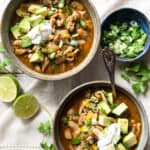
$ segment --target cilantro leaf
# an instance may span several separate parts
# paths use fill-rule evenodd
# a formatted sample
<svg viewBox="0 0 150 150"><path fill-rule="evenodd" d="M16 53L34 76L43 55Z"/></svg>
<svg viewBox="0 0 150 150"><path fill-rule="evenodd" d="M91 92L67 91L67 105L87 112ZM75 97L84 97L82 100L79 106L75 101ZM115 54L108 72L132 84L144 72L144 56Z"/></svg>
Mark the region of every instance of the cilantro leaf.
<svg viewBox="0 0 150 150"><path fill-rule="evenodd" d="M124 80L129 81L130 81L130 76L125 73L122 73L121 76Z"/></svg>
<svg viewBox="0 0 150 150"><path fill-rule="evenodd" d="M43 140L40 144L42 149L45 150L56 150L55 145L53 144L49 145L44 141Z"/></svg>
<svg viewBox="0 0 150 150"><path fill-rule="evenodd" d="M141 66L140 65L139 63L132 63L134 64L130 64L129 66L126 66L123 68L125 72L138 72L139 71Z"/></svg>
<svg viewBox="0 0 150 150"><path fill-rule="evenodd" d="M6 67L12 63L10 62L9 58L5 57L4 60L0 60L0 72L9 72Z"/></svg>
<svg viewBox="0 0 150 150"><path fill-rule="evenodd" d="M71 142L73 145L77 145L81 143L81 138L80 137L77 137L73 138Z"/></svg>
<svg viewBox="0 0 150 150"><path fill-rule="evenodd" d="M136 94L143 93L145 93L148 87L147 83L142 81L137 82L132 85L132 87L133 89Z"/></svg>
<svg viewBox="0 0 150 150"><path fill-rule="evenodd" d="M138 63L133 63L127 66L124 66L122 70L123 70L123 73L121 74L122 78L126 80L131 82L133 91L137 94L141 93L145 93L147 91L148 87L148 81L150 81L150 68L149 70L148 66L146 62L136 62ZM135 78L130 78L133 77Z"/></svg>
<svg viewBox="0 0 150 150"><path fill-rule="evenodd" d="M39 132L44 134L45 135L51 135L52 131L52 129L50 121L45 121L47 122L42 123L44 122L40 123L40 124L38 128L38 130Z"/></svg>
<svg viewBox="0 0 150 150"><path fill-rule="evenodd" d="M10 58L5 57L4 60L0 60L0 72L9 72L6 68L6 66L10 65L11 63L9 59ZM4 53L4 51L5 51L1 42L0 43L0 53Z"/></svg>
<svg viewBox="0 0 150 150"><path fill-rule="evenodd" d="M44 139L50 136L52 132L52 127L51 122L52 122L51 118L51 114L50 113L47 109L47 108L43 106L44 110L46 111L50 118L49 120L45 122L41 122L38 128L38 131L43 134L43 137ZM46 140L43 140L40 144L41 148L44 150L56 150L55 146L56 145L52 144L49 145Z"/></svg>
<svg viewBox="0 0 150 150"><path fill-rule="evenodd" d="M141 70L141 71L135 74L139 77L141 77L142 82L143 81L147 81L150 80L150 70L148 69L144 69L146 68L142 69Z"/></svg>

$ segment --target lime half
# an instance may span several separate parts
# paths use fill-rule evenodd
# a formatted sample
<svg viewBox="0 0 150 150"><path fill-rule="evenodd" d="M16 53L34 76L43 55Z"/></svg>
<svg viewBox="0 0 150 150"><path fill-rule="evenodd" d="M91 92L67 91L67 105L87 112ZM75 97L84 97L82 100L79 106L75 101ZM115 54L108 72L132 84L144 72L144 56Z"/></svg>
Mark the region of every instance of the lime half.
<svg viewBox="0 0 150 150"><path fill-rule="evenodd" d="M17 116L23 119L28 119L32 117L38 112L39 108L39 104L36 98L33 96L29 94L23 94L21 95L17 98L13 104L13 106L16 116Z"/></svg>
<svg viewBox="0 0 150 150"><path fill-rule="evenodd" d="M0 100L4 101L5 102L12 102L17 96L19 92L19 86L18 82L15 78L14 76L10 75L4 75L6 76L1 76L0 79Z"/></svg>

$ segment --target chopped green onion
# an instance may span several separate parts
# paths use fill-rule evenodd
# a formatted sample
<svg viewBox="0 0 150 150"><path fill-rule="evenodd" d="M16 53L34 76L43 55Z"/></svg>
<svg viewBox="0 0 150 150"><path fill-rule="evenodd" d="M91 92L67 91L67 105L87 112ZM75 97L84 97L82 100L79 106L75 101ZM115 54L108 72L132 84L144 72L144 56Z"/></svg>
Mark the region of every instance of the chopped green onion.
<svg viewBox="0 0 150 150"><path fill-rule="evenodd" d="M84 124L87 126L91 126L92 125L92 121L90 119L86 119L85 121L84 119Z"/></svg>
<svg viewBox="0 0 150 150"><path fill-rule="evenodd" d="M64 116L62 120L64 125L67 125L68 123L68 117L66 115L65 118Z"/></svg>
<svg viewBox="0 0 150 150"><path fill-rule="evenodd" d="M65 18L64 23L64 25L67 26L68 22Z"/></svg>
<svg viewBox="0 0 150 150"><path fill-rule="evenodd" d="M73 33L72 38L75 38L79 36L79 34L77 33L75 34L74 35Z"/></svg>
<svg viewBox="0 0 150 150"><path fill-rule="evenodd" d="M71 8L67 5L65 8L66 13L69 17L72 13L72 12Z"/></svg>
<svg viewBox="0 0 150 150"><path fill-rule="evenodd" d="M59 8L64 8L65 4L65 0L60 0L60 1L58 5Z"/></svg>
<svg viewBox="0 0 150 150"><path fill-rule="evenodd" d="M97 98L94 96L92 96L90 100L93 102L97 102Z"/></svg>
<svg viewBox="0 0 150 150"><path fill-rule="evenodd" d="M63 46L63 41L61 39L59 43L59 48L62 48Z"/></svg>
<svg viewBox="0 0 150 150"><path fill-rule="evenodd" d="M79 46L79 42L75 40L71 40L70 43L71 46L75 46L75 47Z"/></svg>
<svg viewBox="0 0 150 150"><path fill-rule="evenodd" d="M45 40L41 40L40 42L40 46L44 46L46 42Z"/></svg>
<svg viewBox="0 0 150 150"><path fill-rule="evenodd" d="M43 53L50 54L54 52L55 50L52 48L43 48L42 51Z"/></svg>
<svg viewBox="0 0 150 150"><path fill-rule="evenodd" d="M131 21L129 26L127 23L122 23L111 24L109 28L109 29L104 31L104 38L103 36L104 45L109 47L111 49L121 58L125 58L125 57L129 58L133 58L135 57L144 50L144 45L147 39L147 35L146 34L143 30L138 24L136 21Z"/></svg>
<svg viewBox="0 0 150 150"><path fill-rule="evenodd" d="M90 144L89 143L85 143L84 147L86 150L90 149Z"/></svg>
<svg viewBox="0 0 150 150"><path fill-rule="evenodd" d="M50 59L52 60L55 59L56 55L56 52L52 52L50 55Z"/></svg>
<svg viewBox="0 0 150 150"><path fill-rule="evenodd" d="M95 109L96 108L96 104L94 103L90 103L89 108L91 109Z"/></svg>
<svg viewBox="0 0 150 150"><path fill-rule="evenodd" d="M87 24L84 20L80 20L80 23L81 27L86 28L87 28Z"/></svg>

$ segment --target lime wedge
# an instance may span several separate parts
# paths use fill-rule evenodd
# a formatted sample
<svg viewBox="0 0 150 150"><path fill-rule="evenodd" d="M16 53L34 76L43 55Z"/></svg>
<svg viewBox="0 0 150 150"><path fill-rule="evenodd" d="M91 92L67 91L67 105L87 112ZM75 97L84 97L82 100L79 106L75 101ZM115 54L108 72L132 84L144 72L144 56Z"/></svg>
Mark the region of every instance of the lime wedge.
<svg viewBox="0 0 150 150"><path fill-rule="evenodd" d="M0 79L0 100L4 101L5 102L12 102L17 96L19 92L19 84L17 80L16 80L14 76L10 75L4 75L6 76L1 76Z"/></svg>
<svg viewBox="0 0 150 150"><path fill-rule="evenodd" d="M39 108L39 104L36 98L33 96L29 94L23 94L21 95L17 98L13 104L13 106L16 116L17 116L23 119L28 119L32 117L38 112Z"/></svg>

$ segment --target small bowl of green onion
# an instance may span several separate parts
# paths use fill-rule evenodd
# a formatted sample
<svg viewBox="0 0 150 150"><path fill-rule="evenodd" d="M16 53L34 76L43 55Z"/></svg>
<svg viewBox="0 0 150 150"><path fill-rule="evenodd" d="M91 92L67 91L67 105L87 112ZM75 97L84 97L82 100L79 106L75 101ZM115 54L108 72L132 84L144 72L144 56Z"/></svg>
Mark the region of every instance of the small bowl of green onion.
<svg viewBox="0 0 150 150"><path fill-rule="evenodd" d="M103 21L102 26L102 30L101 47L104 48L106 47L111 49L112 50L113 50L116 55L116 59L121 62L131 62L139 59L143 57L148 51L150 47L150 29L149 22L146 16L138 10L130 8L123 8L116 11L111 14Z"/></svg>

